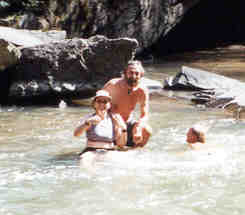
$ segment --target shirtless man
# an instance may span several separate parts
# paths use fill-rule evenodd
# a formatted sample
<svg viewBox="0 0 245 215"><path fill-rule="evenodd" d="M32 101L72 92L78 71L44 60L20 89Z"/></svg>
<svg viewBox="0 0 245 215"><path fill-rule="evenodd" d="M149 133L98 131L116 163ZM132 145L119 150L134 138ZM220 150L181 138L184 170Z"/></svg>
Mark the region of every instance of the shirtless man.
<svg viewBox="0 0 245 215"><path fill-rule="evenodd" d="M130 61L126 69L125 69L123 77L113 79L106 83L103 89L104 90L108 91L112 98L112 103L111 112L121 117L121 122L127 124L127 129L128 135L127 146L136 147L142 147L146 144L148 140L151 135L151 128L147 123L149 112L149 96L147 88L140 82L144 74L144 69L140 61ZM135 108L138 102L140 106L140 115L139 120L135 121L132 120L132 114Z"/></svg>

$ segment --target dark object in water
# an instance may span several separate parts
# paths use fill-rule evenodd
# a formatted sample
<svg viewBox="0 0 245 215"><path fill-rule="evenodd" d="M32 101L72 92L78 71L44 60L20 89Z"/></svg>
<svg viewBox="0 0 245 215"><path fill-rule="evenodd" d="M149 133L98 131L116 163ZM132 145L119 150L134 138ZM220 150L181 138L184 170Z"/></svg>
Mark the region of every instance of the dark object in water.
<svg viewBox="0 0 245 215"><path fill-rule="evenodd" d="M196 91L192 94L193 98L190 100L196 104L204 104L206 107L230 109L232 103L232 111L238 111L236 110L239 108L245 109L245 93L244 95L245 87L245 83L237 80L220 75L213 73L208 72L200 69L196 69L184 66L183 66L181 70L175 77L171 77L165 80L164 87L165 90L175 90Z"/></svg>

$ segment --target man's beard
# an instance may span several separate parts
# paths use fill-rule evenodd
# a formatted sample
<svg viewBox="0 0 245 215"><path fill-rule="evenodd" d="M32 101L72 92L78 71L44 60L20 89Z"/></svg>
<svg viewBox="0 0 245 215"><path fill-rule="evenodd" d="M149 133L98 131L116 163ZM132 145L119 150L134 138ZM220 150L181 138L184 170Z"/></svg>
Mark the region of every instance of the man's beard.
<svg viewBox="0 0 245 215"><path fill-rule="evenodd" d="M138 80L132 78L128 78L126 77L127 84L131 87L133 87L137 85L138 84Z"/></svg>

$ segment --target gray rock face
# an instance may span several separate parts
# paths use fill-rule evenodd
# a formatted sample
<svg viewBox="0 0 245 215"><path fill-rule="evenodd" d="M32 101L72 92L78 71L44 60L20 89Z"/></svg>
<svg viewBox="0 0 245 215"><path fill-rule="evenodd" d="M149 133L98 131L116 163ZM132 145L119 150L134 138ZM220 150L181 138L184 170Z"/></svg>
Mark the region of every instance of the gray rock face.
<svg viewBox="0 0 245 215"><path fill-rule="evenodd" d="M109 38L115 38L128 37L137 39L139 45L136 52L140 52L144 49L149 47L158 40L166 35L183 17L187 11L201 0L138 0L134 1L130 0L106 0L108 1L94 0L89 1L87 0L74 1L60 0L50 0L46 2L47 9L42 17L33 17L33 14L27 14L23 16L19 24L19 28L32 29L37 29L38 26L42 26L46 29L58 28L66 31L69 38L79 37L84 38L88 38L94 35L103 35Z"/></svg>
<svg viewBox="0 0 245 215"><path fill-rule="evenodd" d="M179 90L177 89L183 90L181 89L188 90L215 90L225 92L230 92L231 94L235 94L235 93L234 89L243 88L245 89L245 84L237 80L233 79L220 75L199 69L183 66L180 72L176 74L176 76L167 80L165 80L165 89L170 89Z"/></svg>
<svg viewBox="0 0 245 215"><path fill-rule="evenodd" d="M138 44L136 40L127 38L109 39L103 36L96 36L89 39L80 39L76 38L32 47L21 48L21 54L20 63L16 65L14 69L11 70L11 77L12 77L8 96L10 100L32 100L36 98L69 98L76 98L87 97L92 94L111 78L119 76L121 71L124 69L128 61L133 58L136 48Z"/></svg>
<svg viewBox="0 0 245 215"><path fill-rule="evenodd" d="M197 104L202 104L210 108L223 108L245 119L245 97L244 93L245 89L245 83L237 80L220 75L212 73L199 69L192 68L183 66L181 72L177 73L175 77L170 77L169 79L165 80L164 89L175 90L184 90L195 91L193 94L192 101Z"/></svg>

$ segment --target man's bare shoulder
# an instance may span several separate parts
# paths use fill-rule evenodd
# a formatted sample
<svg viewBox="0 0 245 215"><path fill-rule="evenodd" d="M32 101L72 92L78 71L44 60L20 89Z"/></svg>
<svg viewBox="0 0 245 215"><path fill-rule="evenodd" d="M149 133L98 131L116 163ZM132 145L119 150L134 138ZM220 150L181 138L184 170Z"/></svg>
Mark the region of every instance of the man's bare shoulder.
<svg viewBox="0 0 245 215"><path fill-rule="evenodd" d="M114 85L120 82L121 80L122 82L122 78L115 78L110 80L106 83L109 84L110 84Z"/></svg>
<svg viewBox="0 0 245 215"><path fill-rule="evenodd" d="M122 78L115 78L110 80L104 85L103 89L105 90L108 90L113 89L117 86L122 82Z"/></svg>

